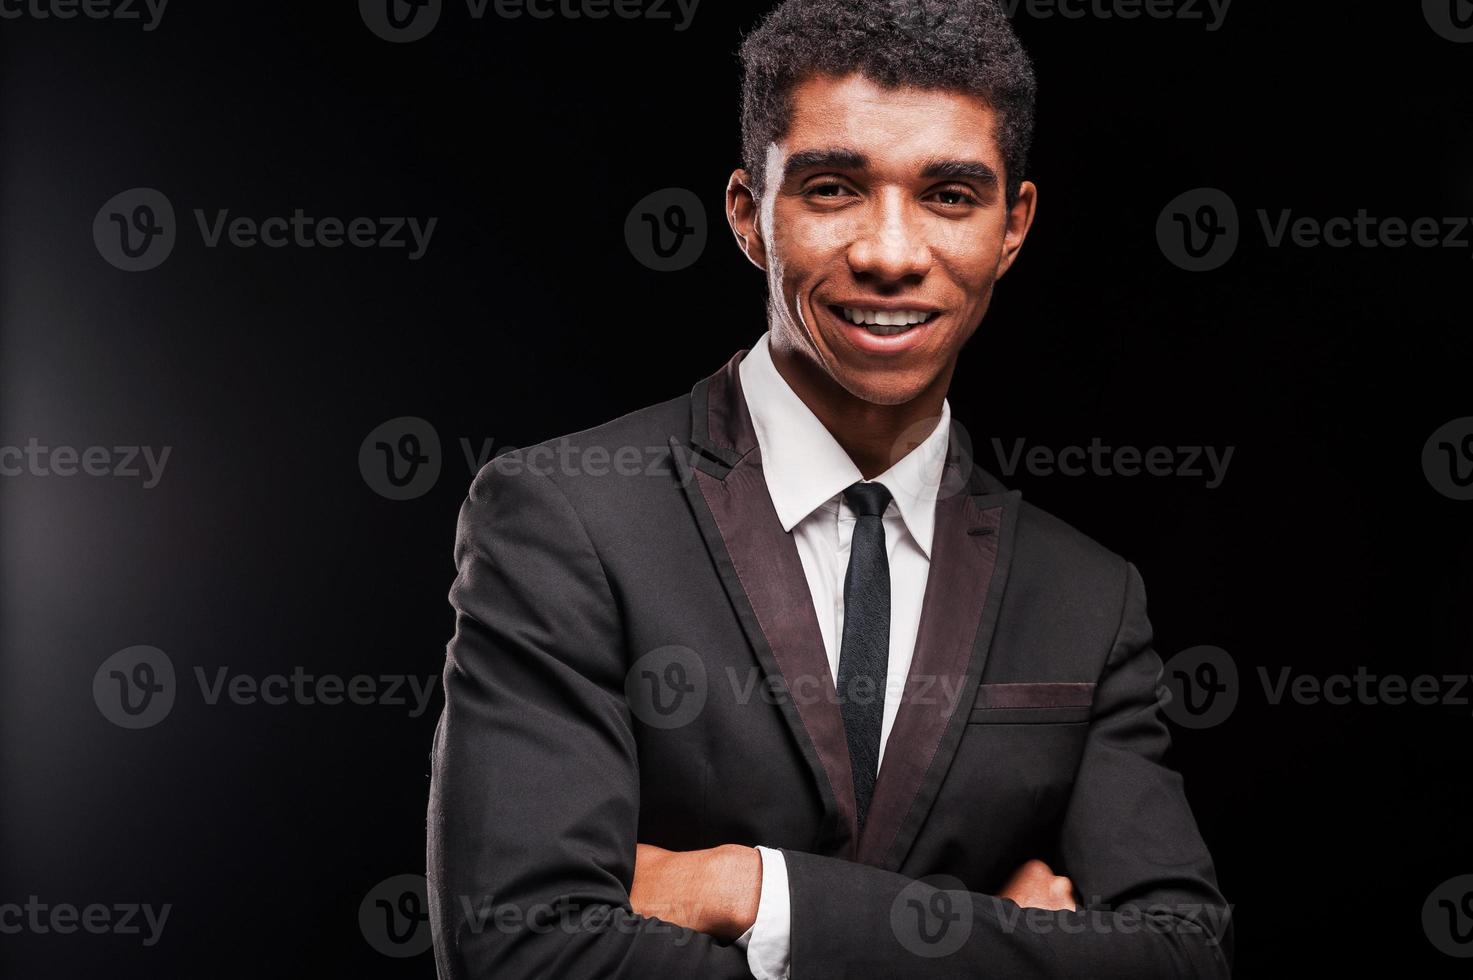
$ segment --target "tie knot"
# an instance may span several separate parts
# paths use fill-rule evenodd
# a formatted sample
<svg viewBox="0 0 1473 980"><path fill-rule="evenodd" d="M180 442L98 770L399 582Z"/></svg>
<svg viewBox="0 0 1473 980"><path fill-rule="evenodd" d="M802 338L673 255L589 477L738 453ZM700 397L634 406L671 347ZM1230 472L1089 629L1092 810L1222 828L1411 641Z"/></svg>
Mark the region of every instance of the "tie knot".
<svg viewBox="0 0 1473 980"><path fill-rule="evenodd" d="M857 516L882 516L892 497L890 491L882 484L875 482L860 482L852 485L844 491L845 500Z"/></svg>

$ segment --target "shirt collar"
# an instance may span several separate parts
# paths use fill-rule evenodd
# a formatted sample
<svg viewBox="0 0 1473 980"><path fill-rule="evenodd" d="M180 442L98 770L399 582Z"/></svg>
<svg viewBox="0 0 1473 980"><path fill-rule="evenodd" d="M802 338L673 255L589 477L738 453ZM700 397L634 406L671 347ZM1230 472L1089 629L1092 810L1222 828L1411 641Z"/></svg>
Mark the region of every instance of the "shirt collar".
<svg viewBox="0 0 1473 980"><path fill-rule="evenodd" d="M840 494L848 486L863 479L859 469L824 426L778 372L771 358L768 333L764 333L738 365L741 385L763 461L763 474L783 531L789 532L812 512ZM908 532L929 559L931 553L935 520L935 504L944 468L949 435L950 404L944 399L939 422L922 442L875 479L890 491Z"/></svg>

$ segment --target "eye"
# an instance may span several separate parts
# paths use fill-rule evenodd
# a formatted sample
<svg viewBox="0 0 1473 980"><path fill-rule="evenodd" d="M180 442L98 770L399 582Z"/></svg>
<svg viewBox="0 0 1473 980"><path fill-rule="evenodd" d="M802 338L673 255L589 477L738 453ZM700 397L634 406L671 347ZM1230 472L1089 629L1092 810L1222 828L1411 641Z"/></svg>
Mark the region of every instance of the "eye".
<svg viewBox="0 0 1473 980"><path fill-rule="evenodd" d="M830 200L837 200L852 195L850 189L840 182L832 180L825 180L811 184L804 192L806 197Z"/></svg>
<svg viewBox="0 0 1473 980"><path fill-rule="evenodd" d="M979 205L980 201L968 188L957 186L939 188L930 195L944 206L950 209Z"/></svg>

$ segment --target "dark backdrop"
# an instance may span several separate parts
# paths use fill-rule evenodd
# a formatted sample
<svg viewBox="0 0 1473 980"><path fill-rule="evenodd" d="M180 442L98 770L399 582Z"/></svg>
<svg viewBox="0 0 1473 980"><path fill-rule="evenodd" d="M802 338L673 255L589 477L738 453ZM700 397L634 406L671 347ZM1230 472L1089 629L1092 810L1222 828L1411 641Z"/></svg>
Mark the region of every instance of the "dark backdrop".
<svg viewBox="0 0 1473 980"><path fill-rule="evenodd" d="M455 517L473 472L463 448L523 446L684 392L763 330L762 281L733 248L720 215L723 183L738 158L736 45L763 6L705 0L683 31L672 20L471 17L463 0L448 0L433 33L409 44L380 39L350 2L258 5L174 1L159 20L0 18L0 446L45 446L0 479L0 775L0 901L63 906L171 905L162 934L0 934L0 971L7 976L433 975L432 959L387 957L373 900L423 868L428 752L439 705ZM1468 301L1472 232L1457 247L1269 247L1258 215L1436 218L1473 216L1473 49L1431 5L1236 2L1216 27L1184 18L1066 18L1035 6L1014 18L1042 81L1033 177L1042 189L1038 224L957 373L950 398L983 466L1142 568L1162 658L1208 645L1236 706L1215 725L1174 725L1177 762L1237 918L1239 976L1289 975L1327 966L1396 966L1412 976L1453 975L1467 966L1437 944L1469 952L1433 892L1466 893L1472 864L1468 754L1472 693L1440 678L1473 671L1473 508L1446 463L1471 466ZM401 248L206 247L192 213L439 219L422 259ZM436 680L431 705L208 702L194 672L213 682L228 675L358 675ZM1225 477L1085 474L1002 467L992 441L1028 447L1234 447ZM667 187L695 192L710 232L705 249L680 271L656 271L638 259L623 230L636 201ZM1259 670L1323 679L1364 669L1378 677L1436 675L1444 704L1273 702ZM175 209L173 252L155 269L129 273L104 255L115 194L156 188ZM1217 269L1186 271L1156 234L1197 207L1167 203L1195 188L1220 189L1238 208L1239 245ZM439 477L401 501L359 459L370 432L404 416L425 420ZM152 666L175 671L173 709L142 728L122 726L108 658L140 645ZM158 481L126 475L128 446L171 451ZM103 446L116 476L65 475L67 455ZM396 953L424 948L423 926Z"/></svg>

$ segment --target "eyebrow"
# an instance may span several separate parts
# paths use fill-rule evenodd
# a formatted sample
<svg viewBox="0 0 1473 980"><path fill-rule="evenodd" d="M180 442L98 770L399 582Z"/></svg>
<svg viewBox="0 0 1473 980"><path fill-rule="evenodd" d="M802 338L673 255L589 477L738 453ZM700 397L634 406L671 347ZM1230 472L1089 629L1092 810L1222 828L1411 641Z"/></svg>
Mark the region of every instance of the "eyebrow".
<svg viewBox="0 0 1473 980"><path fill-rule="evenodd" d="M870 165L869 157L851 148L832 148L803 150L791 156L784 166L784 180L790 179L803 171L818 169L842 170L861 170ZM920 176L929 179L971 180L985 185L996 186L999 182L996 171L982 161L932 158L925 161Z"/></svg>
<svg viewBox="0 0 1473 980"><path fill-rule="evenodd" d="M784 180L789 179L800 172L813 169L856 170L863 169L869 165L868 157L857 151L846 148L805 149L789 157L784 168Z"/></svg>
<svg viewBox="0 0 1473 980"><path fill-rule="evenodd" d="M928 161L922 172L921 177L936 179L973 180L985 185L995 185L999 182L997 174L993 168L980 161L933 159Z"/></svg>

